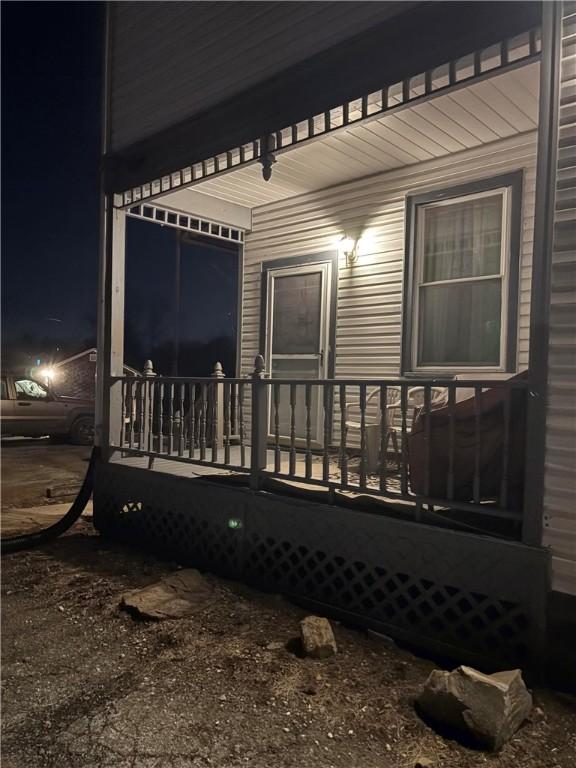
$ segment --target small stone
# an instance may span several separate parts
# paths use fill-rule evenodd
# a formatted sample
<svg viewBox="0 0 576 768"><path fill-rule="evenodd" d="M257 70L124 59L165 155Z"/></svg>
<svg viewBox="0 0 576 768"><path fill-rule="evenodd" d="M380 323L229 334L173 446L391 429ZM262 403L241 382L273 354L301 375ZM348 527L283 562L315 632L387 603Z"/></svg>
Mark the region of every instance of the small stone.
<svg viewBox="0 0 576 768"><path fill-rule="evenodd" d="M416 761L414 765L414 768L432 768L433 764L431 760L425 757L419 757Z"/></svg>
<svg viewBox="0 0 576 768"><path fill-rule="evenodd" d="M223 694L219 696L219 700L222 701L226 701L227 699L227 698L226 694Z"/></svg>
<svg viewBox="0 0 576 768"><path fill-rule="evenodd" d="M542 722L546 720L546 716L543 710L539 707L534 707L530 714L529 719L531 723L536 724Z"/></svg>
<svg viewBox="0 0 576 768"><path fill-rule="evenodd" d="M282 642L275 641L267 644L266 647L267 650L274 651L283 649L284 645Z"/></svg>
<svg viewBox="0 0 576 768"><path fill-rule="evenodd" d="M432 671L417 702L420 711L436 725L447 727L473 740L478 746L495 751L501 748L514 734L529 715L532 707L532 697L526 688L519 669L486 675L470 667L462 666L451 672L436 670Z"/></svg>
<svg viewBox="0 0 576 768"><path fill-rule="evenodd" d="M311 658L322 659L329 657L337 653L337 647L333 632L330 623L327 619L316 616L308 616L300 622L302 645L305 654Z"/></svg>

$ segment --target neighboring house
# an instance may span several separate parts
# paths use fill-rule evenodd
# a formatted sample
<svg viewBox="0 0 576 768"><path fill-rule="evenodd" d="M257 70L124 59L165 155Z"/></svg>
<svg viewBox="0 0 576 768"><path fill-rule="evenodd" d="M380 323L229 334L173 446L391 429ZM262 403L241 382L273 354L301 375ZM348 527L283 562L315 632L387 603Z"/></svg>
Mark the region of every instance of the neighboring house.
<svg viewBox="0 0 576 768"><path fill-rule="evenodd" d="M574 88L576 11L572 3L505 2L419 3L322 2L209 4L199 3L109 4L108 29L105 173L106 223L102 248L98 436L104 452L95 487L95 523L103 530L130 535L205 567L295 595L320 609L483 665L543 663L562 654L544 650L547 628L576 607L576 434ZM135 386L122 376L124 259L127 216L201 239L236 246L242 274L238 370L203 380L148 377ZM228 473L237 473L233 484L210 483L197 476Z"/></svg>
<svg viewBox="0 0 576 768"><path fill-rule="evenodd" d="M96 384L97 352L96 348L91 348L54 364L50 370L50 383L59 394L90 399L95 398ZM123 376L140 376L139 372L129 366L123 365Z"/></svg>

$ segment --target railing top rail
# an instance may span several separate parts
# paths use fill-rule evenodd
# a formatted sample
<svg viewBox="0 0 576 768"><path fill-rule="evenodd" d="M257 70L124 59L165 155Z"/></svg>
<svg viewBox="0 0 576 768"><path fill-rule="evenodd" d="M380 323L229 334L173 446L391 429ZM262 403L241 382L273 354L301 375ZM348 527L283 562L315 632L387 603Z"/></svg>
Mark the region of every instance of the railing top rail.
<svg viewBox="0 0 576 768"><path fill-rule="evenodd" d="M315 386L323 385L342 386L354 386L365 385L369 387L386 386L405 386L409 387L428 386L440 386L450 388L471 388L478 386L485 388L492 387L526 389L528 383L524 380L500 380L477 378L479 379L461 380L434 378L395 378L373 379L311 379L277 378L262 378L261 382L271 385L288 385L292 384L301 385L309 384Z"/></svg>
<svg viewBox="0 0 576 768"><path fill-rule="evenodd" d="M498 379L484 378L480 377L473 379L458 380L449 378L405 377L369 379L360 378L354 379L343 378L325 379L309 379L267 377L259 378L259 382L270 385L306 385L319 386L323 385L342 386L357 386L364 385L369 387L388 386L405 386L409 387L430 386L440 386L448 388L472 388L479 386L486 388L503 388L526 389L528 385L527 380ZM254 380L252 376L231 378L225 377L218 379L214 377L180 377L156 375L152 376L124 376L110 376L110 381L139 381L148 380L166 383L183 383L212 384L217 381L229 384L245 384Z"/></svg>
<svg viewBox="0 0 576 768"><path fill-rule="evenodd" d="M122 376L110 376L110 382L133 381L131 382L150 381L165 383L198 384L214 384L215 381L227 384L233 384L238 383L245 384L251 381L251 377L239 378L231 378L225 377L219 378L213 377L179 377L155 375L151 376L135 376L126 375Z"/></svg>

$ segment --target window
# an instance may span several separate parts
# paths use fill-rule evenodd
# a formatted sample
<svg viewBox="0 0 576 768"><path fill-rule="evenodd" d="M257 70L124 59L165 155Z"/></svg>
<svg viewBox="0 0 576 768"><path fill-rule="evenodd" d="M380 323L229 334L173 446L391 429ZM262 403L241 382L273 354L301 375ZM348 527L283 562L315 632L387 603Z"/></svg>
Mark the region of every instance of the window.
<svg viewBox="0 0 576 768"><path fill-rule="evenodd" d="M411 199L410 221L410 251L409 278L412 284L406 296L405 350L404 365L406 370L427 370L455 372L461 368L500 371L515 369L515 356L521 175L514 174L508 177L479 183L475 191L467 192L472 186Z"/></svg>
<svg viewBox="0 0 576 768"><path fill-rule="evenodd" d="M18 400L44 400L48 398L48 391L41 385L37 382L27 379L15 380L16 395Z"/></svg>

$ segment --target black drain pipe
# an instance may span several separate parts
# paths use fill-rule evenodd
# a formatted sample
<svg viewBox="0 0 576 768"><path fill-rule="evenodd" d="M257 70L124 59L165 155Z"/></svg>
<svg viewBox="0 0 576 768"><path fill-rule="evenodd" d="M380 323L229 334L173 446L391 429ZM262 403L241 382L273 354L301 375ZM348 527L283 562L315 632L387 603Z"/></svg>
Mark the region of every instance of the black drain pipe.
<svg viewBox="0 0 576 768"><path fill-rule="evenodd" d="M96 464L100 456L100 448L95 446L92 450L86 474L79 492L68 512L59 521L44 529L36 532L0 539L1 555L12 553L40 545L58 537L68 530L78 520L85 508L92 494L94 473Z"/></svg>

